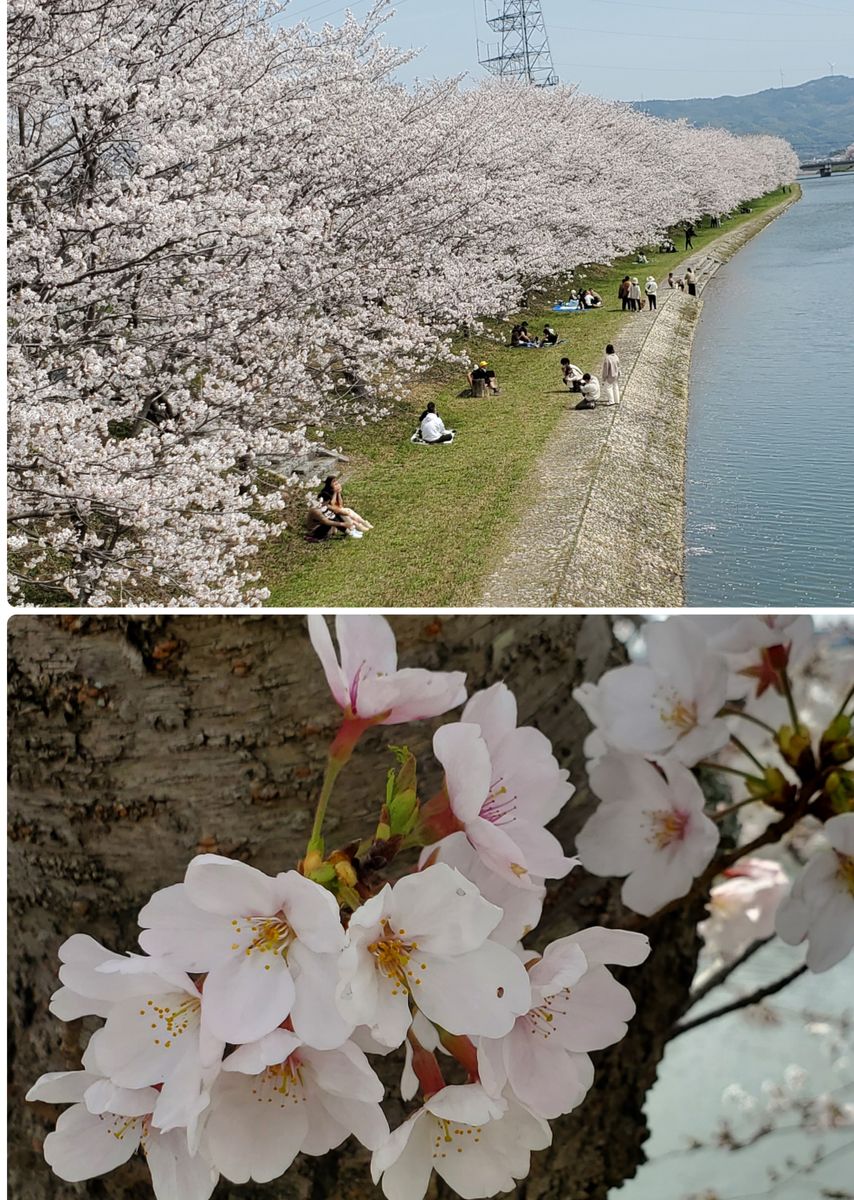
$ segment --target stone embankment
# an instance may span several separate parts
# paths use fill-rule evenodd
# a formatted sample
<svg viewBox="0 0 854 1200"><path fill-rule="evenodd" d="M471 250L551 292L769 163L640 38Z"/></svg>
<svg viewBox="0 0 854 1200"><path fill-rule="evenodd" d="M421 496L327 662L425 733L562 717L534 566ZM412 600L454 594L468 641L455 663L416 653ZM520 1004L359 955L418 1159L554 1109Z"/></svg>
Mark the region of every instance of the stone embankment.
<svg viewBox="0 0 854 1200"><path fill-rule="evenodd" d="M621 404L584 412L569 408L524 487L531 500L528 510L509 530L498 557L499 564L486 581L480 604L490 607L681 607L684 603L685 460L689 412L688 387L692 344L703 301L669 287L660 280L657 313L645 310L628 318L617 346L624 374ZM694 267L700 292L724 263L799 197L796 190L791 198L707 244L699 254L680 263L677 276Z"/></svg>

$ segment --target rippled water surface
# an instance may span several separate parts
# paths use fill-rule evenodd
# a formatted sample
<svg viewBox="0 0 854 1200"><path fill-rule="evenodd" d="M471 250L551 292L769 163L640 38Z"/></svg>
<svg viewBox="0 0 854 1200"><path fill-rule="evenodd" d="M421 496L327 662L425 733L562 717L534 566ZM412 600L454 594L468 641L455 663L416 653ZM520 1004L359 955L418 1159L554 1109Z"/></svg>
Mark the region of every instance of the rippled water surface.
<svg viewBox="0 0 854 1200"><path fill-rule="evenodd" d="M690 605L848 605L854 603L854 173L803 181L803 198L738 254L708 286L694 350L691 380L691 416L688 445L686 602Z"/></svg>

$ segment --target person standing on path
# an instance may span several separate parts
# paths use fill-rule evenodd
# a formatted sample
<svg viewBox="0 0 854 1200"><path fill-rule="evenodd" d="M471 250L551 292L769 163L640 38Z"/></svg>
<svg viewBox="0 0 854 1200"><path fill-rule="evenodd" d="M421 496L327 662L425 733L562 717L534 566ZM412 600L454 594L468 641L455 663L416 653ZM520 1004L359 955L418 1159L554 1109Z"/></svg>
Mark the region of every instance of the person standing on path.
<svg viewBox="0 0 854 1200"><path fill-rule="evenodd" d="M602 395L602 405L609 406L618 403L620 399L619 382L621 375L620 361L613 345L607 344L600 372Z"/></svg>
<svg viewBox="0 0 854 1200"><path fill-rule="evenodd" d="M631 285L631 280L629 276L625 276L619 285L618 294L618 298L622 303L622 311L626 311L631 307L630 304L629 294Z"/></svg>
<svg viewBox="0 0 854 1200"><path fill-rule="evenodd" d="M658 286L657 282L653 276L649 276L645 285L645 290L651 312L657 310L657 294Z"/></svg>
<svg viewBox="0 0 854 1200"><path fill-rule="evenodd" d="M631 280L629 293L630 307L632 311L640 311L640 305L641 292L637 278L633 277Z"/></svg>
<svg viewBox="0 0 854 1200"><path fill-rule="evenodd" d="M693 268L689 267L686 271L685 278L685 282L687 286L688 293L692 296L697 297L697 278L694 273Z"/></svg>
<svg viewBox="0 0 854 1200"><path fill-rule="evenodd" d="M696 232L696 230L690 222L686 224L685 231L685 247L686 251L689 249L693 249L693 238Z"/></svg>

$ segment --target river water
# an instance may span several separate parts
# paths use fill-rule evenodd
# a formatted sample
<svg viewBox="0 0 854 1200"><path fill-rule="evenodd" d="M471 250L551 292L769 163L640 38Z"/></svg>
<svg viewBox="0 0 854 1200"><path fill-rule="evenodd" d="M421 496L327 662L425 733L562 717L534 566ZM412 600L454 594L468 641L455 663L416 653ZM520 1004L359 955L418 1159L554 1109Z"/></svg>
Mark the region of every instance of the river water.
<svg viewBox="0 0 854 1200"><path fill-rule="evenodd" d="M829 178L802 180L803 198L737 254L709 284L694 346L691 376L691 414L687 449L686 602L689 606L836 606L854 604L854 172Z"/></svg>

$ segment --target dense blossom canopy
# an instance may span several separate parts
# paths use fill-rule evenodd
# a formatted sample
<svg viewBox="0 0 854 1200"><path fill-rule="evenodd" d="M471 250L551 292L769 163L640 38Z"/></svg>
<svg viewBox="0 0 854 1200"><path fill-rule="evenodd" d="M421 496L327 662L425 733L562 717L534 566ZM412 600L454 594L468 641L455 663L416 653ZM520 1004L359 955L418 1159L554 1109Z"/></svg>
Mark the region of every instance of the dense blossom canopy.
<svg viewBox="0 0 854 1200"><path fill-rule="evenodd" d="M259 544L281 528L285 493L299 482L292 469L329 423L379 420L400 390L400 381L450 353L449 337L465 323L514 309L530 285L631 250L679 220L725 211L792 178L798 163L786 143L667 123L566 87L537 91L493 81L469 90L446 80L408 90L392 81L394 69L408 58L383 41L384 0L364 19L316 33L288 22L280 6L229 0L100 0L14 0L10 5L10 193L12 593L43 601L229 604L265 599L250 568Z"/></svg>

